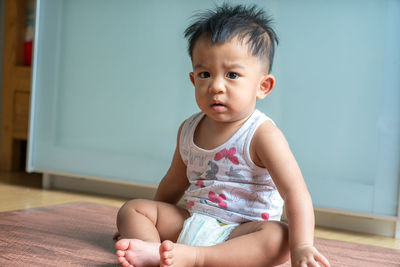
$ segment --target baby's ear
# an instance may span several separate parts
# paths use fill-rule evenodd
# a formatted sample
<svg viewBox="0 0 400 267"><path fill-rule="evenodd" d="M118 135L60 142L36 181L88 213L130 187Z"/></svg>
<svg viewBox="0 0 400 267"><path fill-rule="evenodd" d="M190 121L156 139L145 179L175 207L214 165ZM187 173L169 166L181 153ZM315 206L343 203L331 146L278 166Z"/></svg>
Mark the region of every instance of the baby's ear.
<svg viewBox="0 0 400 267"><path fill-rule="evenodd" d="M274 87L275 83L275 78L274 76L270 74L266 74L261 81L259 87L257 91L257 96L256 94L257 99L263 99L271 93Z"/></svg>
<svg viewBox="0 0 400 267"><path fill-rule="evenodd" d="M195 85L194 78L194 73L192 72L189 73L190 79L193 85Z"/></svg>

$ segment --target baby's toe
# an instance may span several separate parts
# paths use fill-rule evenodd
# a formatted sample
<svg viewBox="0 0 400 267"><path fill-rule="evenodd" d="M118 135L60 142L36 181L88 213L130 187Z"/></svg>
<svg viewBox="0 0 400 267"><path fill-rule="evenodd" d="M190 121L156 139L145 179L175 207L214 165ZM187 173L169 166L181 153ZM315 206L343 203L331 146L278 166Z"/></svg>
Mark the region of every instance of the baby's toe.
<svg viewBox="0 0 400 267"><path fill-rule="evenodd" d="M160 266L162 267L166 266L171 267L173 266L174 248L174 243L168 240L165 240L160 246L160 261L161 259Z"/></svg>
<svg viewBox="0 0 400 267"><path fill-rule="evenodd" d="M124 257L125 255L125 251L121 250L117 250L116 255L119 257Z"/></svg>
<svg viewBox="0 0 400 267"><path fill-rule="evenodd" d="M118 241L115 244L116 249L119 250L126 250L128 249L130 244L130 240L126 239L122 239Z"/></svg>
<svg viewBox="0 0 400 267"><path fill-rule="evenodd" d="M174 248L174 243L168 240L166 240L162 242L160 246L160 253L167 252L171 252Z"/></svg>

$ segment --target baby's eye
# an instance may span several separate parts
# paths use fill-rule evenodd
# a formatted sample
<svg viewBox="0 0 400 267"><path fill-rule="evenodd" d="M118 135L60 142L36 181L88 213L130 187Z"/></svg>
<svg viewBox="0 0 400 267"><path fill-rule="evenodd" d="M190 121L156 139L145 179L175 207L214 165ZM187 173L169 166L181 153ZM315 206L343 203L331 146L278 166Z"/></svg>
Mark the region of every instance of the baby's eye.
<svg viewBox="0 0 400 267"><path fill-rule="evenodd" d="M236 79L240 76L238 74L233 72L228 72L226 76L230 79Z"/></svg>
<svg viewBox="0 0 400 267"><path fill-rule="evenodd" d="M200 74L199 72L199 77L202 78L209 78L210 77L210 73L208 72L201 72Z"/></svg>

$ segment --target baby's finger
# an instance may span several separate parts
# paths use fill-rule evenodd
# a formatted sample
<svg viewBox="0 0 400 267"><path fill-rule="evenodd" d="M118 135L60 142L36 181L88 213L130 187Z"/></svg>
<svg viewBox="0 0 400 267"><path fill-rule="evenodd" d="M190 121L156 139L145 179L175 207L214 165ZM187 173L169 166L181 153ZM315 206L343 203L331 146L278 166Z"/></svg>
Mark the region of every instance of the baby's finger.
<svg viewBox="0 0 400 267"><path fill-rule="evenodd" d="M316 261L321 263L324 265L322 266L329 267L330 267L330 264L326 257L325 258L322 254L318 253L319 254L316 254L314 258L315 258Z"/></svg>
<svg viewBox="0 0 400 267"><path fill-rule="evenodd" d="M306 261L303 261L300 265L300 267L319 267L318 263L313 259L310 259Z"/></svg>
<svg viewBox="0 0 400 267"><path fill-rule="evenodd" d="M307 266L310 267L320 267L316 260L314 259L313 258L310 262L309 261Z"/></svg>

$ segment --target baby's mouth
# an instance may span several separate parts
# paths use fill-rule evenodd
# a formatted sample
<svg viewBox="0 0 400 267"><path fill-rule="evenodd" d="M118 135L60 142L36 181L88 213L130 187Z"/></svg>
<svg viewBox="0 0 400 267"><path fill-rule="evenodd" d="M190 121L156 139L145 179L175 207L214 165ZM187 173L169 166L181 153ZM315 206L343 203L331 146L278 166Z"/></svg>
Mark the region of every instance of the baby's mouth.
<svg viewBox="0 0 400 267"><path fill-rule="evenodd" d="M225 106L223 102L217 99L213 99L215 100L212 100L212 104L210 105L215 106Z"/></svg>
<svg viewBox="0 0 400 267"><path fill-rule="evenodd" d="M223 103L219 102L214 102L211 106L211 108L215 111L220 112L225 110L226 108L226 107Z"/></svg>
<svg viewBox="0 0 400 267"><path fill-rule="evenodd" d="M216 103L211 105L213 106L211 107L225 107L225 105L221 103Z"/></svg>

